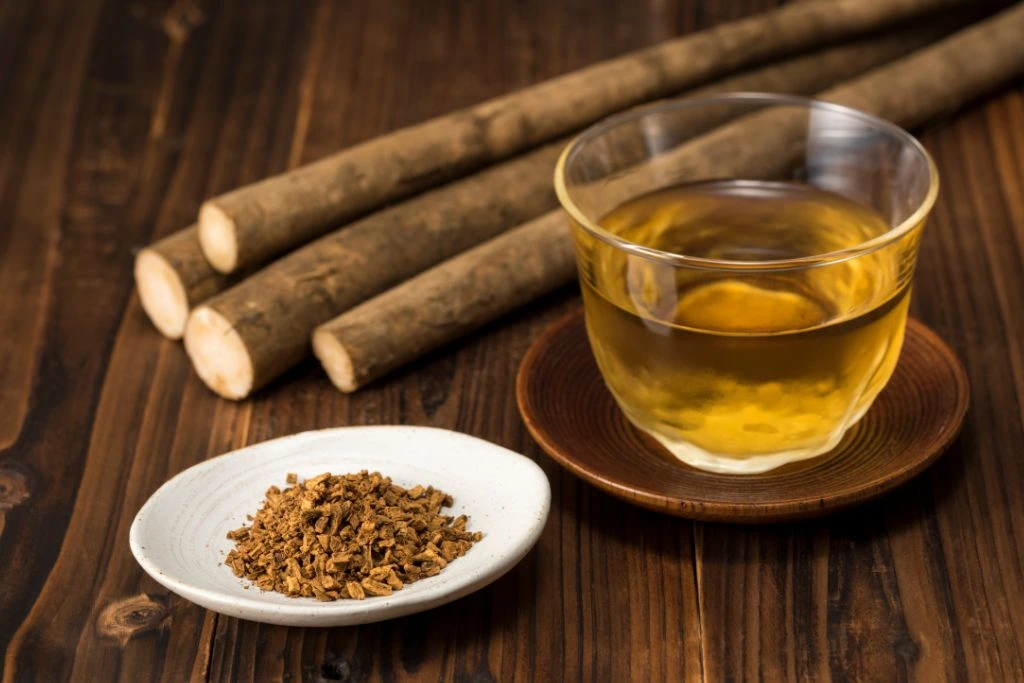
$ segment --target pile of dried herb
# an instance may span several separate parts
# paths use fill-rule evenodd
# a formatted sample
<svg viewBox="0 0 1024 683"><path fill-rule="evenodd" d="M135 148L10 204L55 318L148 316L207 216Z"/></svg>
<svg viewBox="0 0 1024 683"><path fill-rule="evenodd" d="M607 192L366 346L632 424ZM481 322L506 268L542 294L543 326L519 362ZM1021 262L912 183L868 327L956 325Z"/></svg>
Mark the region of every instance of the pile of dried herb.
<svg viewBox="0 0 1024 683"><path fill-rule="evenodd" d="M419 486L406 490L379 473L363 471L357 474L333 475L327 472L298 484L294 473L287 476L288 487L283 491L273 485L267 490L265 502L255 516L250 516L251 524L227 533L236 544L224 561L237 576L247 578L260 588L293 596L315 597L321 601L387 595L409 583L438 574L450 562L465 554L482 533L466 531L466 516L453 517L440 514L441 508L452 505L452 498L444 492Z"/></svg>

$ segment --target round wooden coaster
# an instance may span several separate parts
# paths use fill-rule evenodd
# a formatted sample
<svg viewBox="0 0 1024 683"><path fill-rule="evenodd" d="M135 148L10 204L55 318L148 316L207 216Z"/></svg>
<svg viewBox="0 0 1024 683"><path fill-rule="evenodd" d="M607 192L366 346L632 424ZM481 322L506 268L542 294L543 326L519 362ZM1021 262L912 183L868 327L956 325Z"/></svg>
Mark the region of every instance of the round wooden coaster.
<svg viewBox="0 0 1024 683"><path fill-rule="evenodd" d="M874 498L920 473L943 453L958 433L969 402L969 387L964 369L952 350L932 331L917 320L910 319L900 360L891 380L862 420L853 427L831 453L756 475L727 475L698 470L681 463L627 422L603 382L590 350L581 310L552 325L530 348L519 367L516 389L518 405L526 425L543 449L569 471L615 496L653 510L693 519L742 523L773 522L815 517Z"/></svg>

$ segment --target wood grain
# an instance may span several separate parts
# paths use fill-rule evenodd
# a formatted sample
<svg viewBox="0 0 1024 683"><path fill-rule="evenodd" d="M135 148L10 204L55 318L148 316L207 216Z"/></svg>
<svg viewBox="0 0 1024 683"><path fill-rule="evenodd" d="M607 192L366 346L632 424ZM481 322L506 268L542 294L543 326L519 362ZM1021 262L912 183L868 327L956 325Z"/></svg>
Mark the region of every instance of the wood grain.
<svg viewBox="0 0 1024 683"><path fill-rule="evenodd" d="M958 434L969 403L969 389L964 368L948 346L921 322L909 319L899 362L894 374L867 413L830 452L753 476L723 474L681 465L675 457L650 436L630 424L609 391L593 358L581 307L544 331L526 353L516 376L516 397L525 425L542 449L569 471L614 496L654 511L696 520L754 524L801 520L822 516L877 498L919 474L943 454Z"/></svg>
<svg viewBox="0 0 1024 683"><path fill-rule="evenodd" d="M0 341L0 374L4 379L0 393L0 449L10 445L17 437L28 409L27 397L42 344L42 323L58 253L56 249L69 164L76 115L84 80L83 72L98 13L95 1L79 3L64 17L58 1L25 9L21 17L36 29L16 25L18 17L10 17L5 29L17 47L11 50L12 57L5 60L3 81L8 97L0 115L0 149L6 150L0 159L0 209L8 227L0 232L0 290L19 293L18 297L0 297L0 320L4 321Z"/></svg>
<svg viewBox="0 0 1024 683"><path fill-rule="evenodd" d="M347 398L335 391L312 363L301 366L242 405L217 400L193 377L182 349L151 330L131 289L132 250L192 222L203 198L393 129L670 37L771 7L772 0L541 2L265 0L30 0L0 4L0 648L3 681L362 680L1024 680L1024 310L1024 93L1019 86L923 133L943 176L942 196L923 243L913 311L952 345L964 362L974 391L963 434L934 468L890 497L817 522L758 528L691 523L632 508L562 472L530 440L516 412L512 388L518 361L540 330L578 303L574 291L559 293ZM478 435L536 458L552 479L553 515L537 548L514 571L487 589L441 609L394 622L349 629L284 629L218 617L169 594L144 576L127 553L127 525L142 501L170 475L221 451L305 428L396 422L447 427Z"/></svg>

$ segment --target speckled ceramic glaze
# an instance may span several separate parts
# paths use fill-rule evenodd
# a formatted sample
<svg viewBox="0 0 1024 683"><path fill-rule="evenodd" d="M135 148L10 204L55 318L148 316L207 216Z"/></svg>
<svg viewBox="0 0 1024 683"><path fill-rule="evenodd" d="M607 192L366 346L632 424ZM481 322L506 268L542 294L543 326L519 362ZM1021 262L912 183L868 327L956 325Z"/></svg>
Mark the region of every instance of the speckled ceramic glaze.
<svg viewBox="0 0 1024 683"><path fill-rule="evenodd" d="M214 458L186 470L163 485L140 510L130 529L131 550L145 571L166 588L206 608L234 617L290 626L333 626L366 623L402 616L447 603L483 587L511 569L534 545L544 526L550 508L550 487L544 472L528 458L475 437L439 429L401 426L343 427L302 433L255 445ZM483 540L438 575L412 584L390 596L328 602L264 592L233 575L221 562L232 546L225 533L244 524L246 515L257 511L270 484L284 487L286 473L296 472L302 480L324 472L345 473L363 470L379 471L401 486L432 485L454 496L454 506L445 510L448 515L467 514L471 530L484 532Z"/></svg>

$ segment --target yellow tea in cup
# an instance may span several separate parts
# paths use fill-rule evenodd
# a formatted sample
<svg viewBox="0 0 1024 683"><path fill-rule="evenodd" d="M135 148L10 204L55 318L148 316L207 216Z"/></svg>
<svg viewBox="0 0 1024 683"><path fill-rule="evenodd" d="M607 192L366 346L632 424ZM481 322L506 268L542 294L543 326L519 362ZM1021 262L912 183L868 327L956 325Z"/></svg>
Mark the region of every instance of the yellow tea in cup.
<svg viewBox="0 0 1024 683"><path fill-rule="evenodd" d="M673 183L663 158L651 178L662 186L640 194L630 192L645 164L636 159L636 141L624 146L625 169L609 163L606 143L604 168L590 168L577 187L565 182L572 163L582 162L567 151L560 166L559 196L590 205L592 220L575 204L567 207L577 238L577 257L589 339L604 380L627 418L685 463L708 470L742 473L759 472L829 451L865 412L893 374L902 344L909 303L913 268L924 216L913 209L932 191L933 167L910 136L882 122L842 108L857 125L849 135L836 135L850 126L829 109L830 145L816 146L831 165L808 157L812 144L798 148L820 183L767 176L759 178L728 177ZM881 152L909 148L921 156L901 156L900 161L921 165L920 186L903 190L904 194L923 193L916 202L892 196L899 184L885 179L878 168L879 150L863 141L882 143L876 131L864 138L865 118L893 137L907 136L901 149L888 138ZM788 107L805 107L806 128L812 128L813 103L785 98ZM891 219L903 207L910 221L895 229ZM646 122L646 130L657 129L663 142L670 127ZM650 116L668 116L664 106ZM612 172L602 184L601 171Z"/></svg>
<svg viewBox="0 0 1024 683"><path fill-rule="evenodd" d="M892 374L902 341L909 299L909 284L894 288L895 268L877 256L848 260L834 267L815 270L791 270L745 278L697 271L668 271L617 250L598 248L582 287L593 351L607 383L632 422L656 436L671 451L713 452L742 460L753 453L785 458L834 446L850 421L858 419ZM629 201L601 221L606 230L632 242L673 253L747 260L788 258L852 247L889 229L878 214L836 195L798 184L715 182L666 189Z"/></svg>

